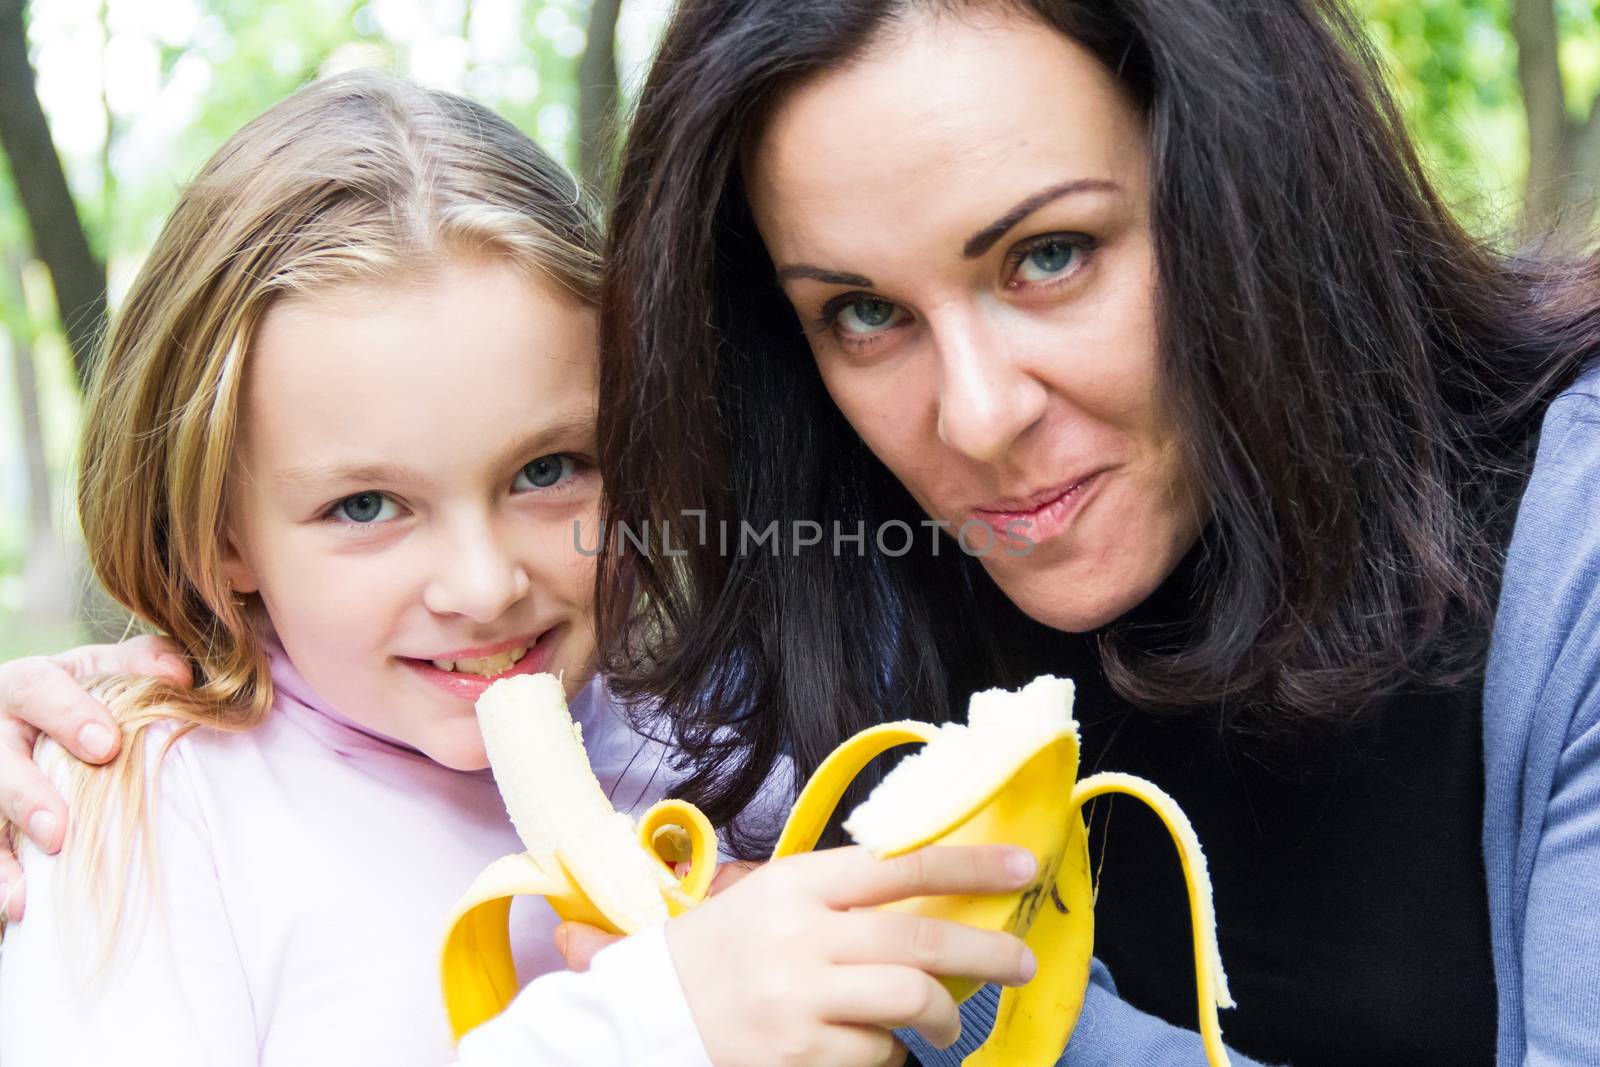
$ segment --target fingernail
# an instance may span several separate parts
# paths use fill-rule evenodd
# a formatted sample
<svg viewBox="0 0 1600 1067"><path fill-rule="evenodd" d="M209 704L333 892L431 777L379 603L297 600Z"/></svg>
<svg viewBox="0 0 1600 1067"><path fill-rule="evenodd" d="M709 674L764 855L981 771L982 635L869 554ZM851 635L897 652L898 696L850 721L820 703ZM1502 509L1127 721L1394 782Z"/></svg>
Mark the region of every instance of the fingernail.
<svg viewBox="0 0 1600 1067"><path fill-rule="evenodd" d="M1037 872L1037 861L1030 851L1022 849L1013 849L1006 862L1007 871L1015 878L1021 880L1031 879Z"/></svg>
<svg viewBox="0 0 1600 1067"><path fill-rule="evenodd" d="M89 723L81 729L78 736L79 743L84 752L92 758L102 758L110 752L114 740L112 732L101 723Z"/></svg>
<svg viewBox="0 0 1600 1067"><path fill-rule="evenodd" d="M54 839L58 826L58 821L54 813L42 810L37 812L28 821L28 835L42 848L49 849Z"/></svg>
<svg viewBox="0 0 1600 1067"><path fill-rule="evenodd" d="M568 931L567 925L563 923L557 926L554 932L554 940L558 953L565 956L567 951Z"/></svg>
<svg viewBox="0 0 1600 1067"><path fill-rule="evenodd" d="M1038 966L1036 957L1028 947L1024 944L1022 957L1019 966L1018 975L1020 983L1026 983L1032 979L1037 972Z"/></svg>

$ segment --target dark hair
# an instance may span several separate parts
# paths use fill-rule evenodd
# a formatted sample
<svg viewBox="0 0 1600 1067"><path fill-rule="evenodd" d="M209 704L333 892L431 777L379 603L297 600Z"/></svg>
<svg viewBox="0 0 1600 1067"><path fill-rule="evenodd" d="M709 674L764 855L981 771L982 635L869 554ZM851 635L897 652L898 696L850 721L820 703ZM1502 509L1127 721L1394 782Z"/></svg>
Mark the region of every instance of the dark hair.
<svg viewBox="0 0 1600 1067"><path fill-rule="evenodd" d="M1215 512L1192 558L1188 624L1153 641L1124 618L1097 634L1103 667L1121 695L1146 709L1212 708L1222 720L1256 725L1343 719L1404 687L1463 684L1481 675L1506 541L1543 407L1600 347L1600 270L1595 263L1542 264L1501 255L1461 230L1429 184L1358 21L1339 4L1304 0L1040 0L1010 5L1059 28L1113 70L1143 111L1150 155L1163 387ZM608 525L683 522L682 512L703 508L708 524L808 519L854 527L923 515L830 402L750 215L740 171L741 149L786 87L852 56L908 12L964 6L952 0L684 0L670 25L644 90L619 175L604 305L600 448ZM961 552L724 554L713 536L681 558L609 546L602 562L601 642L618 692L663 702L696 766L684 789L716 819L732 815L785 752L802 778L848 733L891 717L947 718L974 687L1016 681L1027 664L1015 651L1050 644Z"/></svg>

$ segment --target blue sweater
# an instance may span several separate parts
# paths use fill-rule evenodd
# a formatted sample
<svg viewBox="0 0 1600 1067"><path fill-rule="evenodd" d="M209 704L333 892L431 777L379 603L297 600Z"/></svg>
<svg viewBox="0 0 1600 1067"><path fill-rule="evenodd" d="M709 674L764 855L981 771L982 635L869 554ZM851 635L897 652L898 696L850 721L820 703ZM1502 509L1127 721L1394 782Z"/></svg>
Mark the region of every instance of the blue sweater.
<svg viewBox="0 0 1600 1067"><path fill-rule="evenodd" d="M1483 703L1485 780L1483 838L1498 1004L1497 1063L1502 1066L1600 1064L1600 368L1594 368L1553 402L1544 418L1534 471L1519 507L1490 649ZM1074 1067L1138 1064L1142 1067L1189 1067L1206 1062L1198 1035L1140 1011L1118 997L1111 974L1096 960L1082 1014L1060 1063ZM993 1021L999 991L991 985L962 1004L963 1034L952 1048L936 1051L911 1031L900 1034L925 1067L952 1067L982 1043ZM1233 1052L1236 1067L1251 1067L1257 1062Z"/></svg>

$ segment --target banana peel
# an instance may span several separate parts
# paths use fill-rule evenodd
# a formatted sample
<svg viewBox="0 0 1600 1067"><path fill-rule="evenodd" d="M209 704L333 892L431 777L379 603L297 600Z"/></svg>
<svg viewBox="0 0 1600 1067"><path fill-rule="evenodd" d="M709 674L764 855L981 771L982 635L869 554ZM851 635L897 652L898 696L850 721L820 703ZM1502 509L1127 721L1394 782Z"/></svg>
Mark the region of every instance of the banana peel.
<svg viewBox="0 0 1600 1067"><path fill-rule="evenodd" d="M1151 805L1174 839L1188 886L1201 1034L1210 1067L1229 1064L1216 1009L1233 1006L1217 947L1209 879L1197 838L1177 804L1151 783L1128 775L1104 772L1078 782L1079 746L1070 681L1045 676L1015 694L996 690L974 695L967 726L895 721L862 731L830 754L802 790L774 850L774 859L813 849L846 789L874 758L903 745L922 744L923 750L901 761L845 822L845 830L883 859L931 844L1011 843L1030 849L1039 861L1038 877L1016 893L913 898L886 907L1015 934L1029 944L1040 964L1031 983L1002 991L994 1029L962 1067L1049 1067L1057 1062L1083 1006L1093 945L1093 887L1082 807L1095 797L1119 792ZM715 869L716 838L703 813L683 802L666 800L647 811L637 826L612 808L593 776L558 681L547 674L497 681L478 704L488 756L526 852L501 858L483 872L453 912L442 958L443 989L451 1027L457 1038L503 1009L518 991L506 926L512 897L542 895L564 920L586 922L615 933L629 933L693 907L704 898ZM963 1000L979 987L975 979L943 978L953 997ZM681 882L668 864L685 860L691 865Z"/></svg>

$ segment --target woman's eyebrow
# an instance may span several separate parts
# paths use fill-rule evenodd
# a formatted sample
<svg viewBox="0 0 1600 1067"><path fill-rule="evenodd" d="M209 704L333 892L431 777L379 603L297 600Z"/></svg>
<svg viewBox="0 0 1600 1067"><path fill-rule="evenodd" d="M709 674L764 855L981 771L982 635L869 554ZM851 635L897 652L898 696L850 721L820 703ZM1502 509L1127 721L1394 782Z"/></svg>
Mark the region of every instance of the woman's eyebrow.
<svg viewBox="0 0 1600 1067"><path fill-rule="evenodd" d="M1094 191L1117 191L1121 187L1110 179L1076 179L1058 184L1027 197L1000 217L971 236L963 246L962 255L969 260L987 253L1005 233L1031 213L1053 201L1072 194ZM863 275L826 269L803 263L782 265L776 269L776 279L779 284L794 278L806 278L827 284L869 288L874 288L873 280Z"/></svg>
<svg viewBox="0 0 1600 1067"><path fill-rule="evenodd" d="M971 236L964 245L962 252L964 258L971 259L984 255L1008 231L1027 216L1046 204L1071 194L1089 191L1114 191L1120 188L1117 183L1106 179L1075 179L1050 187L1024 199L1003 215Z"/></svg>
<svg viewBox="0 0 1600 1067"><path fill-rule="evenodd" d="M792 278L806 278L829 284L871 288L875 285L868 277L852 273L829 270L807 264L791 264L778 267L776 271L776 279L780 284Z"/></svg>

